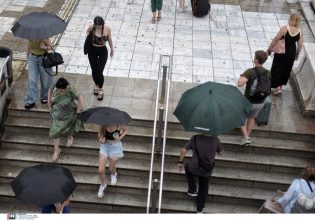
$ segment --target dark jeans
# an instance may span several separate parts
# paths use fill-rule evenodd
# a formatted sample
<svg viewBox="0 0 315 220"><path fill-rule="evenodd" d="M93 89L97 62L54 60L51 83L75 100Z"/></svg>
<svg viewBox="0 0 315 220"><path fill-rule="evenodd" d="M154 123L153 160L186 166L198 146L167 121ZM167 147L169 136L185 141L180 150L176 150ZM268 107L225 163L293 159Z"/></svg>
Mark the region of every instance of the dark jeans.
<svg viewBox="0 0 315 220"><path fill-rule="evenodd" d="M107 61L108 55L108 51L106 47L107 46L101 47L96 47L92 46L91 49L88 54L88 57L92 71L92 77L96 85L102 88L104 83L104 79L103 72Z"/></svg>
<svg viewBox="0 0 315 220"><path fill-rule="evenodd" d="M56 213L56 209L54 205L52 204L50 205L49 205L42 207L41 213ZM63 213L62 211L63 214L68 213L70 213L70 208L69 206L65 206L63 209Z"/></svg>
<svg viewBox="0 0 315 220"><path fill-rule="evenodd" d="M210 176L208 177L198 176L199 178L199 183L198 194L196 198L196 204L197 210L198 212L202 211L205 206L205 205L208 195L209 184ZM198 191L196 189L195 177L189 170L189 164L185 164L185 172L188 185L188 191L190 192L194 192Z"/></svg>

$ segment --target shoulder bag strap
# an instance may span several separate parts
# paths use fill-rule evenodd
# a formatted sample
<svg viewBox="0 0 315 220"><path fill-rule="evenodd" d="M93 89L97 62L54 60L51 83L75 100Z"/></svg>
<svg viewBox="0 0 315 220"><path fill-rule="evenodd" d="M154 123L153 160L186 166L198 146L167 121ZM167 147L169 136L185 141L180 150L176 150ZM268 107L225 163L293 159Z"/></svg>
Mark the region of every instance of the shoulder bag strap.
<svg viewBox="0 0 315 220"><path fill-rule="evenodd" d="M312 193L313 193L313 190L309 182L309 181L306 180L307 183Z"/></svg>

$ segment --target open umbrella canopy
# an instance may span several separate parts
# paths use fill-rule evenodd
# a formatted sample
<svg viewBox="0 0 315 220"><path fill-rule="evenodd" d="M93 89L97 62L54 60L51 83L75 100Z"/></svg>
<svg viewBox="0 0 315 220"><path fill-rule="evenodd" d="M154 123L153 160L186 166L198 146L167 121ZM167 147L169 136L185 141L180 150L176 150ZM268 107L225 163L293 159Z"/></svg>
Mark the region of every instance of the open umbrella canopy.
<svg viewBox="0 0 315 220"><path fill-rule="evenodd" d="M188 90L183 93L173 114L177 117L187 132L188 131L192 131L200 133L206 133L216 135L222 134L234 128L240 127L240 125L244 125L247 115L251 108L251 104L235 86L212 82L208 82Z"/></svg>
<svg viewBox="0 0 315 220"><path fill-rule="evenodd" d="M31 13L21 16L19 20L15 23L11 30L14 36L24 38L24 39L35 40L46 39L55 35L61 33L66 29L66 25L64 21L59 17L55 14L47 12L31 12Z"/></svg>
<svg viewBox="0 0 315 220"><path fill-rule="evenodd" d="M16 198L22 201L40 206L45 206L57 202L61 202L69 198L69 197L76 187L77 185L70 171L66 168L53 164L42 164L23 169L20 173L10 184L16 196Z"/></svg>
<svg viewBox="0 0 315 220"><path fill-rule="evenodd" d="M82 112L78 114L78 119L79 119L86 123L91 123L101 125L128 125L128 124L132 119L129 114L124 111L119 110L114 108L106 107L94 107L96 108L91 108Z"/></svg>

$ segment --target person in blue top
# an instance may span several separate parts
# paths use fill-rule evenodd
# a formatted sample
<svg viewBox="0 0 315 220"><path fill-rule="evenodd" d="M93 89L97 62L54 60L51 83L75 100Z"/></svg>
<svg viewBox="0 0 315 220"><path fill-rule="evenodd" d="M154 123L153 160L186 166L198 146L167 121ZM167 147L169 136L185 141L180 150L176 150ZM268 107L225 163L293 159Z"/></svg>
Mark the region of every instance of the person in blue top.
<svg viewBox="0 0 315 220"><path fill-rule="evenodd" d="M294 205L297 200L298 194L303 191L305 194L310 195L311 191L307 183L307 181L308 181L314 192L315 190L315 167L306 167L304 170L301 178L294 179L291 184L287 191L283 194L284 195L275 201L283 208L283 212L286 213L291 213Z"/></svg>
<svg viewBox="0 0 315 220"><path fill-rule="evenodd" d="M69 199L62 202L52 204L42 207L41 213L45 214L52 213L58 213L63 214L70 213L70 207L69 205L70 201Z"/></svg>

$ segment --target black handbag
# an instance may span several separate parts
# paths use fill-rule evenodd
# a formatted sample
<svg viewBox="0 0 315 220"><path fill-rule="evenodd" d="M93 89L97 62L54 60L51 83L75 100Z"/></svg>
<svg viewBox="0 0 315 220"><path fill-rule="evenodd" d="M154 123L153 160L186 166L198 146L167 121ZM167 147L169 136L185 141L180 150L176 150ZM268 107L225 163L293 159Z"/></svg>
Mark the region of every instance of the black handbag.
<svg viewBox="0 0 315 220"><path fill-rule="evenodd" d="M45 69L45 70L48 74L53 76L57 75L58 71L58 65L62 64L64 63L62 55L60 53L56 52L55 53L54 49L52 53L46 53L44 54L42 64ZM46 68L50 68L52 67L56 67L56 73L54 74L49 73L46 69Z"/></svg>
<svg viewBox="0 0 315 220"><path fill-rule="evenodd" d="M88 54L91 49L92 45L92 38L93 32L91 31L87 36L85 40L84 47L84 55Z"/></svg>

